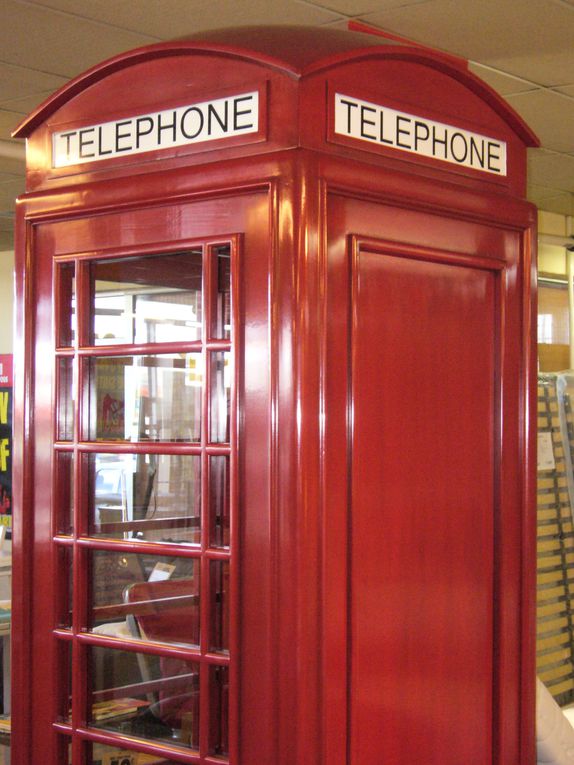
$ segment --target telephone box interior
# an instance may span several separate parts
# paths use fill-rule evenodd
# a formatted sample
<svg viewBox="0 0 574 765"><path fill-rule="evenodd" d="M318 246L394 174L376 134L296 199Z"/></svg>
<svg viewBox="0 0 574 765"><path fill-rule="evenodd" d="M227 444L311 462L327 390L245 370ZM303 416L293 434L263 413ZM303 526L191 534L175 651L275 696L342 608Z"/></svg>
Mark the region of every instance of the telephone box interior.
<svg viewBox="0 0 574 765"><path fill-rule="evenodd" d="M14 557L12 763L56 765L215 763L245 765L534 765L533 512L533 322L535 210L525 201L526 148L537 144L534 135L497 95L451 56L333 29L263 28L226 31L137 49L96 66L61 89L23 122L16 135L27 138L27 190L18 203L14 498Z"/></svg>

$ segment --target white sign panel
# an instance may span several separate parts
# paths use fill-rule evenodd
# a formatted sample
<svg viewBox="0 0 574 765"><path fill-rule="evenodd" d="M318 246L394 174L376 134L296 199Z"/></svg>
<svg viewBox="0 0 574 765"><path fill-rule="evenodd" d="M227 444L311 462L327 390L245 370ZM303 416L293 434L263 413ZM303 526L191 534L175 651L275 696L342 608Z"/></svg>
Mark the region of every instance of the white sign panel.
<svg viewBox="0 0 574 765"><path fill-rule="evenodd" d="M539 432L537 435L537 443L538 447L537 452L537 467L538 471L555 470L556 467L553 448L552 435L550 432Z"/></svg>
<svg viewBox="0 0 574 765"><path fill-rule="evenodd" d="M52 137L53 167L58 168L84 163L104 160L119 156L136 154L201 142L218 140L259 131L259 93L255 91L157 112L54 133Z"/></svg>
<svg viewBox="0 0 574 765"><path fill-rule="evenodd" d="M335 97L335 111L334 132L339 135L408 152L501 176L506 176L506 143L489 137L447 124L435 121L337 93Z"/></svg>

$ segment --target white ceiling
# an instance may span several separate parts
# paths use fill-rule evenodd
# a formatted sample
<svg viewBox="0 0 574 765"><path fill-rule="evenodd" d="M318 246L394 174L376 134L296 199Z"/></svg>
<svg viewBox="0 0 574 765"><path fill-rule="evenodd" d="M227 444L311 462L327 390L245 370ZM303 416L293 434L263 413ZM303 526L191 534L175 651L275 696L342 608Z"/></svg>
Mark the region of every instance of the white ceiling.
<svg viewBox="0 0 574 765"><path fill-rule="evenodd" d="M108 57L131 48L218 27L260 24L301 24L346 27L349 20L356 20L469 59L471 69L497 90L520 113L539 136L543 148L529 151L529 198L542 209L570 215L574 214L574 0L0 0L0 251L12 247L13 199L24 190L24 152L20 141L11 140L10 133L21 119L67 80Z"/></svg>

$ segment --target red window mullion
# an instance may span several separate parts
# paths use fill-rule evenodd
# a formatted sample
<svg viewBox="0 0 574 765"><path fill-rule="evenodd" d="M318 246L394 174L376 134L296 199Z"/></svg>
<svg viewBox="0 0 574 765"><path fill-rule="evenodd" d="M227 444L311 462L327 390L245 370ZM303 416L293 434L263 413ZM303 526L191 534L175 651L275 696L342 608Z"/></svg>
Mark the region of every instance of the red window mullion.
<svg viewBox="0 0 574 765"><path fill-rule="evenodd" d="M211 402L211 380L210 357L207 343L211 329L213 276L212 267L212 251L210 247L205 247L203 253L203 286L202 303L203 325L202 329L203 347L203 387L201 436L202 456L201 489L201 552L200 575L200 653L202 658L209 650L210 603L209 593L209 561L205 554L209 546L210 527L209 508L209 462L205 447L209 443ZM209 746L209 666L200 659L199 726L199 752L202 757L208 754Z"/></svg>
<svg viewBox="0 0 574 765"><path fill-rule="evenodd" d="M237 462L239 415L239 366L237 362L239 355L239 325L240 316L239 291L238 242L235 238L231 243L230 256L231 260L230 264L231 280L230 289L231 311L231 334L233 373L231 377L230 413L229 500L230 529L229 544L230 557L229 568L229 650L230 656L228 702L228 745L230 761L236 765L239 761L238 743L239 737L238 685L239 627L239 576L238 553L239 528L238 501L239 495Z"/></svg>

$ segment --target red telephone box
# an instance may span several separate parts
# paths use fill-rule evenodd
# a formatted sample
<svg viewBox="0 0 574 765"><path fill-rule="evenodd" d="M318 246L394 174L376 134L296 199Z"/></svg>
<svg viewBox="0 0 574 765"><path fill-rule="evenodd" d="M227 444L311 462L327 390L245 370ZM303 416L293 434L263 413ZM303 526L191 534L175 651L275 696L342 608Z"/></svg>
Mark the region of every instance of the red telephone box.
<svg viewBox="0 0 574 765"><path fill-rule="evenodd" d="M59 91L21 125L16 135L28 138L27 192L18 202L18 294L14 478L13 761L16 765L191 763L248 765L530 765L534 762L533 557L533 318L535 209L524 200L526 147L537 144L534 136L499 97L451 57L336 30L272 28L230 31L142 48L98 65Z"/></svg>

